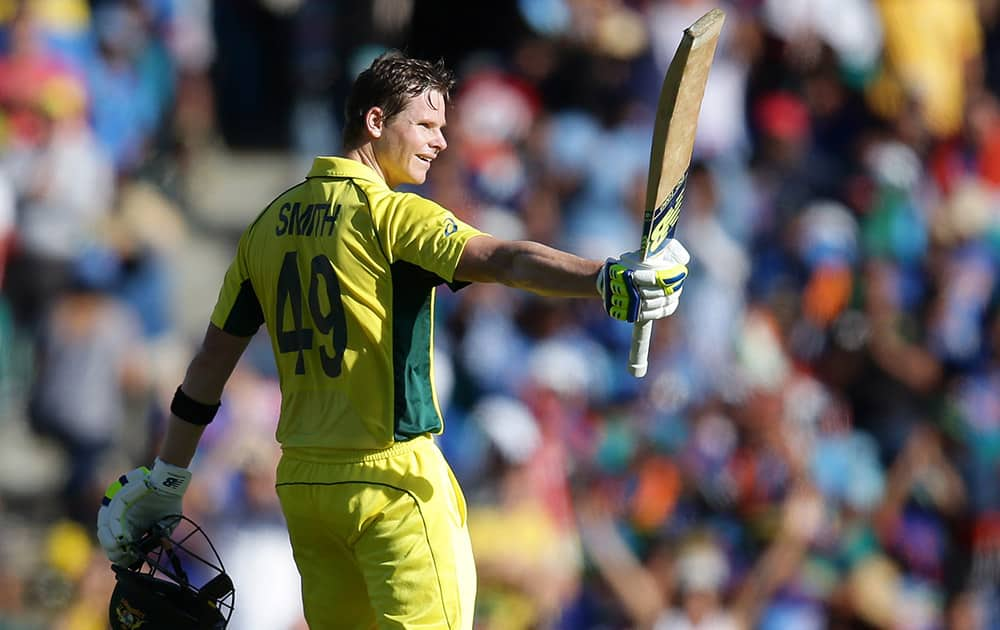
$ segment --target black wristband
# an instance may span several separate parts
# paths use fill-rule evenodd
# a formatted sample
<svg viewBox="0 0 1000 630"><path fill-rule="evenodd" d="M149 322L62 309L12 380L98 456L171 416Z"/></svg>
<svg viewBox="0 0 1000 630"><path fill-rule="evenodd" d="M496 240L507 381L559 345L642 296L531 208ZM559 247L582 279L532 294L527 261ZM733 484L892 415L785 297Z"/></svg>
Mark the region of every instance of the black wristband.
<svg viewBox="0 0 1000 630"><path fill-rule="evenodd" d="M192 424L203 426L208 425L214 418L221 405L221 402L213 405L201 403L191 398L178 387L175 393L169 409L174 415L183 420Z"/></svg>

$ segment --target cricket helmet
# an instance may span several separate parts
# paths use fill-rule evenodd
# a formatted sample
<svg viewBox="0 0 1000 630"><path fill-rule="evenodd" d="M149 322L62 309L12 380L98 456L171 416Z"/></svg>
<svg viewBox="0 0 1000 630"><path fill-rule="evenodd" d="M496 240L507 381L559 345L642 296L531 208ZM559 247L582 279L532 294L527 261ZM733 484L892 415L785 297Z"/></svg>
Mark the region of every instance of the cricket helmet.
<svg viewBox="0 0 1000 630"><path fill-rule="evenodd" d="M163 521L136 543L141 559L129 567L112 565L117 583L110 600L109 613L111 630L220 630L226 628L233 611L235 592L232 580L225 571L218 553L201 527L185 517L177 515Z"/></svg>

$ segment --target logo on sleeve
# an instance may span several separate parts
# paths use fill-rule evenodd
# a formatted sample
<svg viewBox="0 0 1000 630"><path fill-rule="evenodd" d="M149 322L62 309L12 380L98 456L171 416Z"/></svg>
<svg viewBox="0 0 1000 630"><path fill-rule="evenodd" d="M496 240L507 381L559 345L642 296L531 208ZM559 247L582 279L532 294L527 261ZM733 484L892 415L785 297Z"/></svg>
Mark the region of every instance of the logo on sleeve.
<svg viewBox="0 0 1000 630"><path fill-rule="evenodd" d="M452 217L447 217L444 221L444 235L447 237L457 232L458 228L457 222Z"/></svg>

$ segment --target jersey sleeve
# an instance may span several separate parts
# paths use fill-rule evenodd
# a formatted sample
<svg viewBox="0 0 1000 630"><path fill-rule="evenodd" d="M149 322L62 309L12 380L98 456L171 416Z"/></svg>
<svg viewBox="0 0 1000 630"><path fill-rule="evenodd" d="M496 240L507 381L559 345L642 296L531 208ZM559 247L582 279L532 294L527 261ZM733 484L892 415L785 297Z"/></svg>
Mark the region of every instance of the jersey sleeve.
<svg viewBox="0 0 1000 630"><path fill-rule="evenodd" d="M395 194L392 203L378 205L385 216L375 216L376 224L380 226L380 230L390 262L403 261L413 264L433 273L449 283L453 282L454 272L466 244L471 238L485 234L457 218L451 211L434 202L412 193Z"/></svg>
<svg viewBox="0 0 1000 630"><path fill-rule="evenodd" d="M258 297L250 280L247 265L247 246L250 232L249 228L241 238L236 255L225 275L216 305L211 317L211 323L220 329L232 335L243 337L253 336L264 321L263 312Z"/></svg>

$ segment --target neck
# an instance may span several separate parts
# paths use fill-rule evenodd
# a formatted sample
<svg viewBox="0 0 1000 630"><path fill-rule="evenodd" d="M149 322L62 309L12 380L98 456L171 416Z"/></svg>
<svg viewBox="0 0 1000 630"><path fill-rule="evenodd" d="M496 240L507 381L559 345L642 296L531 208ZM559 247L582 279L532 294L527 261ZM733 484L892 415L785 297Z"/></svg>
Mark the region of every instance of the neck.
<svg viewBox="0 0 1000 630"><path fill-rule="evenodd" d="M371 143L367 143L359 147L346 152L345 157L359 162L369 167L373 170L380 176L382 180L387 182L386 176L379 164L377 160Z"/></svg>

